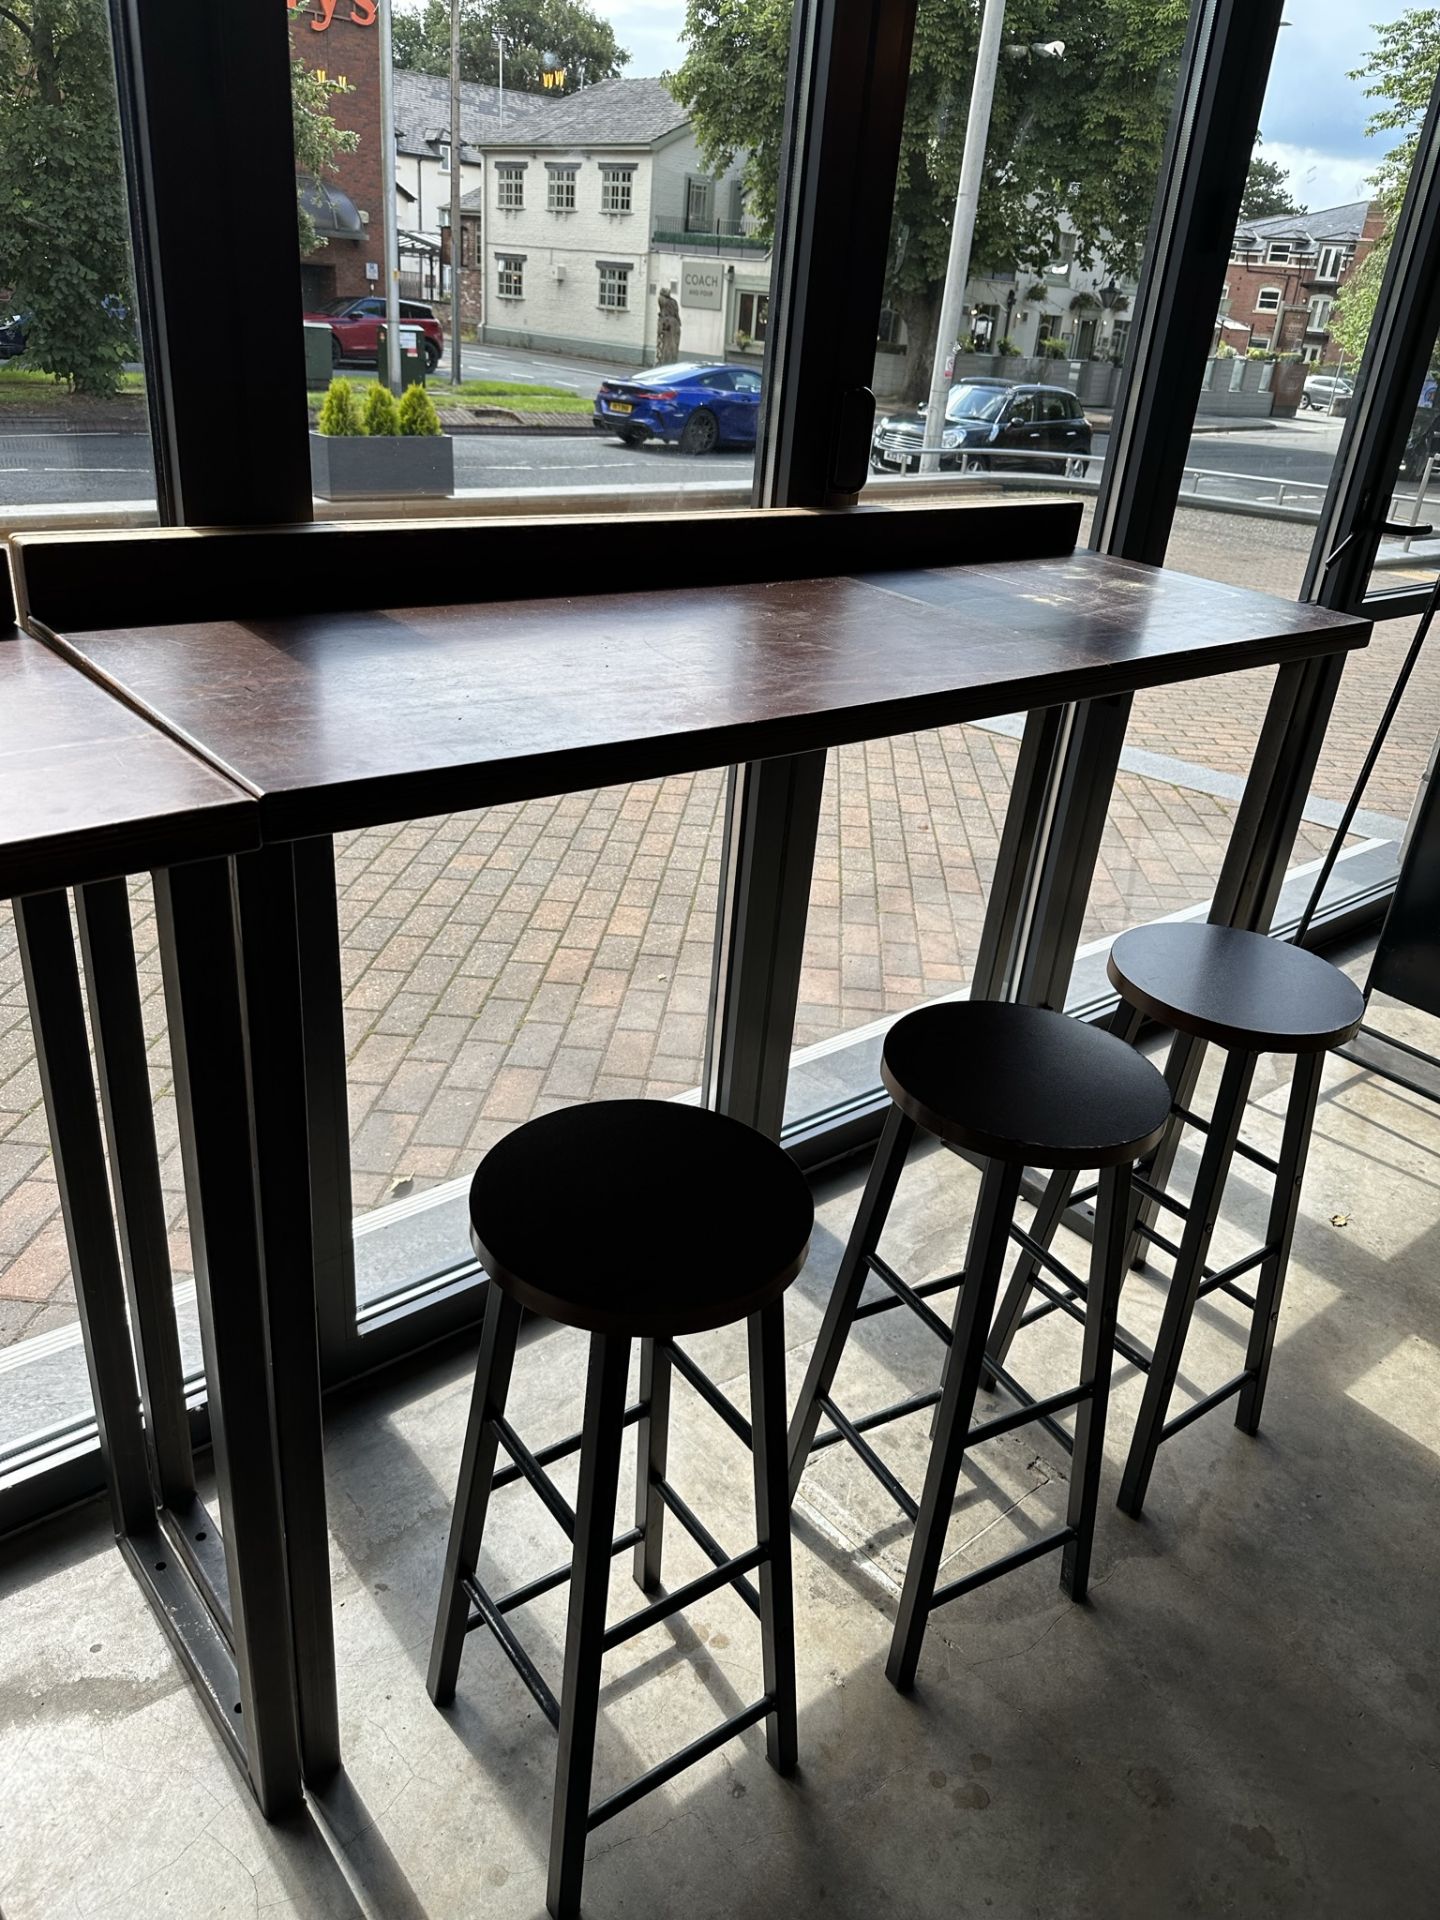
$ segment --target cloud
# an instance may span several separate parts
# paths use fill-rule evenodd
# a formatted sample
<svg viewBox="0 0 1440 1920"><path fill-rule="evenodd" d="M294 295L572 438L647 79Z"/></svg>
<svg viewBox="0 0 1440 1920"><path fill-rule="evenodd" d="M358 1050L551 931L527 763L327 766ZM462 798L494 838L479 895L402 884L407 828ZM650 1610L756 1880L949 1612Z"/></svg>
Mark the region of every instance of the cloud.
<svg viewBox="0 0 1440 1920"><path fill-rule="evenodd" d="M1313 211L1367 199L1371 192L1369 177L1378 156L1369 153L1357 158L1316 148L1266 139L1262 151L1265 159L1277 162L1286 169L1291 193L1296 201Z"/></svg>

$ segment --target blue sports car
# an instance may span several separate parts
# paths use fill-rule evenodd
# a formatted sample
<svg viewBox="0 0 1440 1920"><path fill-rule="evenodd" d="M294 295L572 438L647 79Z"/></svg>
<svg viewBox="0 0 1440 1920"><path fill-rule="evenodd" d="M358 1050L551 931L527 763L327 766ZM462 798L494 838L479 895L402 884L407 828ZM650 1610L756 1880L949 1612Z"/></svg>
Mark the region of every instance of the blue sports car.
<svg viewBox="0 0 1440 1920"><path fill-rule="evenodd" d="M700 365L680 363L649 370L629 381L609 380L602 382L596 397L593 424L598 430L615 433L626 445L637 446L652 437L678 446L683 454L706 454L721 445L753 446L756 440L762 378L754 368L741 365Z"/></svg>

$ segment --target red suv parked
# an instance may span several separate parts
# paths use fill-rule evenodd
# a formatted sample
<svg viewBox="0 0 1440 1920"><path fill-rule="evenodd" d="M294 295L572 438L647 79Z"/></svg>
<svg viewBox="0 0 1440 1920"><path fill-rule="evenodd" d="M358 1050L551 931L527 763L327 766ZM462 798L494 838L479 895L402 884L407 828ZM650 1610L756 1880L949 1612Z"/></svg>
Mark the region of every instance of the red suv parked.
<svg viewBox="0 0 1440 1920"><path fill-rule="evenodd" d="M378 329L385 319L385 300L379 296L360 296L332 301L303 315L306 321L327 324L332 330L332 361L360 361L376 364L378 357ZM416 302L402 300L399 307L401 324L418 327L422 333L427 372L433 372L441 359L444 342L443 330L430 307Z"/></svg>

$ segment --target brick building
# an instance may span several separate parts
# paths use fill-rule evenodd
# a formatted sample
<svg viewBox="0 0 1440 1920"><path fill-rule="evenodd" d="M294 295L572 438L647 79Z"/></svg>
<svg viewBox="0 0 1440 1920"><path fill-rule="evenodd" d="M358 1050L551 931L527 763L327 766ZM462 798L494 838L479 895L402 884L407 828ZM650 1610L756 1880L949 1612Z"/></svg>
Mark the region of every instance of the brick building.
<svg viewBox="0 0 1440 1920"><path fill-rule="evenodd" d="M373 289L383 282L383 193L395 190L393 178L387 183L383 166L380 135L380 40L376 0L289 0L294 51L308 67L348 81L354 92L335 97L330 112L338 125L358 133L357 151L337 156L337 170L320 181L301 178L301 198L326 243L302 260L302 292L306 308Z"/></svg>
<svg viewBox="0 0 1440 1920"><path fill-rule="evenodd" d="M1385 219L1378 202L1359 202L1328 209L1242 222L1233 242L1217 327L1217 345L1227 344L1242 353L1254 346L1285 353L1298 352L1307 363L1331 359L1329 324L1335 299L1346 279L1380 237Z"/></svg>

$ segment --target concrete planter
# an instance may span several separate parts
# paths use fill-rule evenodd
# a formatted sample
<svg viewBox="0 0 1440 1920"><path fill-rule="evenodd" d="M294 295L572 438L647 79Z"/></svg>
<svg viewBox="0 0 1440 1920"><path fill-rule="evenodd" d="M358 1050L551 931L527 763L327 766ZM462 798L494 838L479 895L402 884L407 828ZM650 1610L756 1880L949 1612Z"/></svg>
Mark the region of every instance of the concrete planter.
<svg viewBox="0 0 1440 1920"><path fill-rule="evenodd" d="M312 486L317 496L328 499L446 496L454 492L454 445L450 436L328 436L310 432Z"/></svg>

